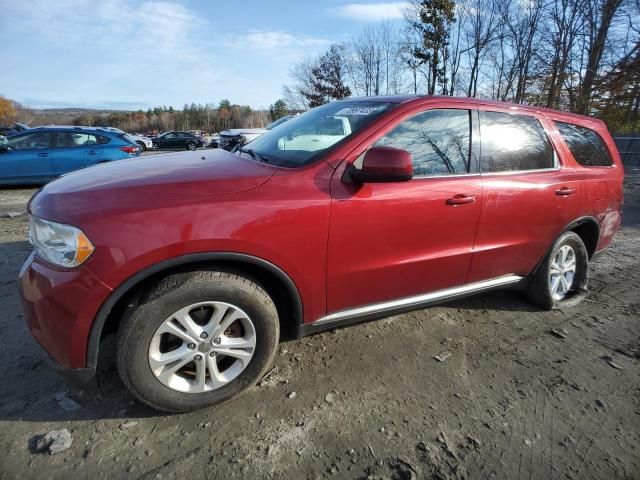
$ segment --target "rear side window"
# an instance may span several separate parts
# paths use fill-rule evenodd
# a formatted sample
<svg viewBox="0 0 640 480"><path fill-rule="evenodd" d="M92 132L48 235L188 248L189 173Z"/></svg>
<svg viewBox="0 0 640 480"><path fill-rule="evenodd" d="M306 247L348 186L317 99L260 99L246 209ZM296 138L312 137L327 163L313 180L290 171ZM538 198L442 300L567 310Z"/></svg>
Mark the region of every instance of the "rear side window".
<svg viewBox="0 0 640 480"><path fill-rule="evenodd" d="M441 109L425 111L405 120L376 142L375 146L388 146L406 150L412 154L414 176L424 176L460 174L469 172L469 168L471 129L469 110Z"/></svg>
<svg viewBox="0 0 640 480"><path fill-rule="evenodd" d="M95 145L101 143L107 143L99 140L108 138L84 132L66 131L57 132L56 146L64 148L88 146Z"/></svg>
<svg viewBox="0 0 640 480"><path fill-rule="evenodd" d="M577 162L584 166L611 166L613 162L611 155L599 134L590 129L567 123L559 122L555 122L564 140L567 144L573 156Z"/></svg>
<svg viewBox="0 0 640 480"><path fill-rule="evenodd" d="M535 117L496 112L484 111L481 115L481 171L486 172L533 170L553 168L555 164L553 148L541 124Z"/></svg>

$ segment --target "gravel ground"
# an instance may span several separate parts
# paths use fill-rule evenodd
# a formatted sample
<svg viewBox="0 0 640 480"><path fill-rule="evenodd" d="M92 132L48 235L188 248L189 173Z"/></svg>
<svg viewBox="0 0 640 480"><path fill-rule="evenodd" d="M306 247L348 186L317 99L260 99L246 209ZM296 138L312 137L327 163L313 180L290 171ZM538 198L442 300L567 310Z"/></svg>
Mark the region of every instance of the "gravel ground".
<svg viewBox="0 0 640 480"><path fill-rule="evenodd" d="M136 403L123 388L111 367L101 373L98 393L80 393L68 388L45 363L43 354L30 337L23 322L15 281L19 265L27 252L25 216L0 219L0 353L0 479L27 478L329 478L450 479L476 478L583 479L640 478L640 325L639 320L640 170L628 170L624 225L611 249L592 265L591 295L577 308L563 312L537 312L518 292L495 292L404 315L281 344L272 374L247 393L223 406L189 414L165 416ZM33 189L0 190L0 217L23 210ZM44 434L65 428L70 432L56 435L69 448L53 454L37 453ZM449 351L452 355L441 363L433 356Z"/></svg>

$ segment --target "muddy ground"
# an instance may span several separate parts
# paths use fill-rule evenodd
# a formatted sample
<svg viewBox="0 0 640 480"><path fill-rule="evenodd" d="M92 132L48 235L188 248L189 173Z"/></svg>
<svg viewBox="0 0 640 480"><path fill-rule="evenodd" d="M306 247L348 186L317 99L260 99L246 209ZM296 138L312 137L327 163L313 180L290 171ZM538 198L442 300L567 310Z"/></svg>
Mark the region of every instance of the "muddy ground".
<svg viewBox="0 0 640 480"><path fill-rule="evenodd" d="M15 282L19 265L27 252L25 215L0 220L0 478L165 478L395 478L616 479L640 478L640 170L628 171L624 225L611 249L592 265L591 292L587 301L571 311L542 312L534 309L519 292L490 293L442 306L282 344L273 371L267 379L236 400L222 406L190 414L169 416L159 414L135 402L122 386L112 369L102 373L100 392L80 395L67 387L45 363L43 353L31 339L23 322ZM69 449L56 454L36 453L37 436L65 428L70 431L74 441ZM0 190L0 215L23 210L32 189ZM432 357L445 351L453 354L442 363Z"/></svg>

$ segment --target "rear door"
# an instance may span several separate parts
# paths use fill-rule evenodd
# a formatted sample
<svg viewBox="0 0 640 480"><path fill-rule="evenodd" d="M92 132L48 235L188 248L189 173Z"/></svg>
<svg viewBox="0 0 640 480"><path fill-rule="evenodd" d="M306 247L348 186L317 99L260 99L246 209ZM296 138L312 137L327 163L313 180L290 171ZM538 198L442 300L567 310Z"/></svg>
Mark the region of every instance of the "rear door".
<svg viewBox="0 0 640 480"><path fill-rule="evenodd" d="M464 284L471 260L473 242L479 217L482 189L480 176L477 171L476 136L472 131L473 110L453 108L437 108L412 113L373 137L369 146L382 145L404 149L412 153L414 176L411 181L392 183L368 183L360 185L344 182L342 176L348 162L343 162L332 178L332 204L328 253L327 278L327 313L413 296ZM353 164L358 167L364 153Z"/></svg>
<svg viewBox="0 0 640 480"><path fill-rule="evenodd" d="M37 182L49 179L53 176L52 169L52 133L48 131L37 131L13 136L8 139L6 144L10 149L0 155L0 182L7 182L26 183L30 181Z"/></svg>
<svg viewBox="0 0 640 480"><path fill-rule="evenodd" d="M98 137L96 134L79 130L60 130L56 132L55 154L52 163L54 174L59 175L95 164L99 161L103 154L101 145L98 144Z"/></svg>
<svg viewBox="0 0 640 480"><path fill-rule="evenodd" d="M603 125L588 125L594 128L556 120L555 124L568 150L567 155L571 155L579 167L582 189L581 215L592 216L600 223L600 242L595 250L600 250L609 245L621 222L622 188L623 173L621 165L616 164L611 151L604 138L608 138L611 148L615 148L613 141Z"/></svg>
<svg viewBox="0 0 640 480"><path fill-rule="evenodd" d="M508 108L480 106L481 149L480 164L483 186L483 204L468 281L473 282L510 274L526 276L533 270L538 262L546 253L556 238L578 215L580 203L580 185L573 167L563 162L549 134L554 130L548 118L527 112L515 112Z"/></svg>
<svg viewBox="0 0 640 480"><path fill-rule="evenodd" d="M183 141L182 134L179 132L174 132L167 135L167 143L164 145L170 148L177 148L182 146Z"/></svg>

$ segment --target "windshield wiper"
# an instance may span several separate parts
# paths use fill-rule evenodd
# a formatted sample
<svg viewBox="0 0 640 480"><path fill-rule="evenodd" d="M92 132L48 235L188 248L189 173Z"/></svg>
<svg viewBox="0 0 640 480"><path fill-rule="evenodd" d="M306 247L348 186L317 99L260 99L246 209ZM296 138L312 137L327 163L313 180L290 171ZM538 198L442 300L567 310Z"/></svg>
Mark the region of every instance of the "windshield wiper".
<svg viewBox="0 0 640 480"><path fill-rule="evenodd" d="M238 150L242 153L244 153L249 154L252 158L258 161L261 161L265 163L269 163L269 160L253 150L254 149L245 148L241 148Z"/></svg>

